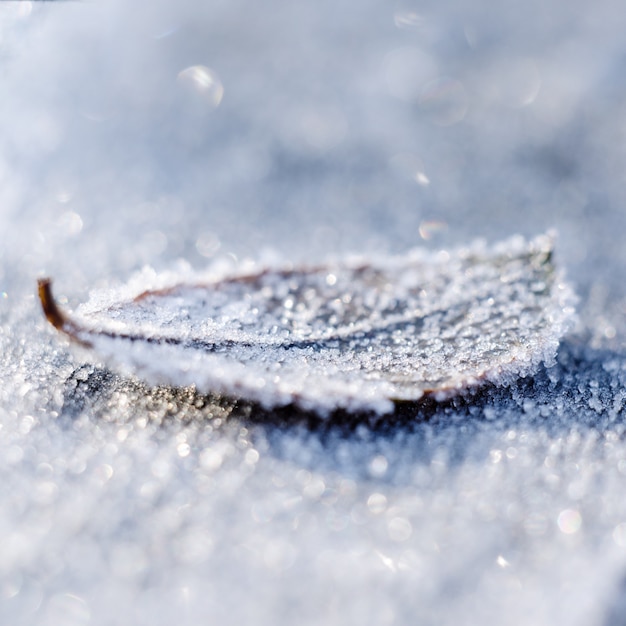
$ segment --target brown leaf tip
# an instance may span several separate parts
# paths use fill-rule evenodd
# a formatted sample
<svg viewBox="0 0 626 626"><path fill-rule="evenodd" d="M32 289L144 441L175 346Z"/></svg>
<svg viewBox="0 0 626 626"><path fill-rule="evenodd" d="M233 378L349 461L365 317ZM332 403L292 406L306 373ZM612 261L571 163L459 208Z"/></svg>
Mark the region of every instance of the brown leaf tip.
<svg viewBox="0 0 626 626"><path fill-rule="evenodd" d="M67 320L66 316L59 308L52 294L51 281L49 278L42 278L38 280L38 295L45 315L47 319L53 326L59 330L64 331Z"/></svg>

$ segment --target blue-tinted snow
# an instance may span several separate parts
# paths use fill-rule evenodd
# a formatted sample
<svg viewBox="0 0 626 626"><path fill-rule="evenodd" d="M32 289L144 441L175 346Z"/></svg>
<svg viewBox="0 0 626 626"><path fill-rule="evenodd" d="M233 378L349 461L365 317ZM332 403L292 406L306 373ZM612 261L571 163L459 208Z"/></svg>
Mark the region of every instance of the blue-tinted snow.
<svg viewBox="0 0 626 626"><path fill-rule="evenodd" d="M624 438L626 311L624 213L624 11L614 2L441 3L323 2L112 2L0 3L0 468L0 613L3 622L38 624L305 623L436 624L503 622L513 624L620 624L626 592L626 448ZM183 259L194 268L276 258L312 263L350 254L399 254L420 243L435 251L463 245L479 236L495 242L517 232L529 237L553 227L558 229L557 258L580 297L580 325L563 341L556 365L507 387L375 425L344 422L322 428L277 413L275 424L254 407L195 397L187 391L150 390L81 364L45 322L33 295L38 274L53 275L62 301L71 309L94 287L115 287L146 264L168 271Z"/></svg>

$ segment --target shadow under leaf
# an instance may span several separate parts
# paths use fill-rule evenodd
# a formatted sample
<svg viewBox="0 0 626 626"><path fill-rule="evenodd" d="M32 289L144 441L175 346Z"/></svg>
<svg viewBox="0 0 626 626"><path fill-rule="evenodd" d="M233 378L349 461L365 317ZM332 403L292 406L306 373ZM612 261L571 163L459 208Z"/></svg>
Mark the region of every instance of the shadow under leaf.
<svg viewBox="0 0 626 626"><path fill-rule="evenodd" d="M290 405L268 409L253 402L214 394L204 395L197 393L195 388L151 387L135 379L122 377L108 370L90 365L81 366L66 380L63 393L63 415L72 418L85 414L109 421L124 421L141 417L154 421L173 420L182 421L222 419L238 420L244 423L286 428L303 426L315 432L333 431L348 434L358 428L363 427L380 434L415 428L425 423L440 427L477 422L536 423L547 429L569 429L573 427L591 427L599 430L624 423L624 408L626 397L626 355L595 349L572 341L562 343L556 364L549 368L542 366L534 376L522 378L507 386L488 384L470 389L444 402L427 397L417 402L396 403L393 413L379 415L373 412L352 413L344 410L337 410L325 416Z"/></svg>

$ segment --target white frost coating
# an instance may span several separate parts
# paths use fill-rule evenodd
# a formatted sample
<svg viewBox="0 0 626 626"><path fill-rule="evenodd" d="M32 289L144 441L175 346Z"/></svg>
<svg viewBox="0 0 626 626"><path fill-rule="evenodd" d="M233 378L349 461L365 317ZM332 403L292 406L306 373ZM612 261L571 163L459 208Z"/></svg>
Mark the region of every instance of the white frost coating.
<svg viewBox="0 0 626 626"><path fill-rule="evenodd" d="M236 272L213 269L201 276L184 269L179 274L157 275L146 270L123 290L93 293L90 302L79 309L77 338L91 345L95 353L111 366L136 375L154 384L195 385L200 392L217 392L253 400L267 407L292 403L324 415L333 409L391 411L394 401L414 401L429 393L440 400L485 380L503 385L554 358L560 338L568 329L573 317L573 296L552 263L553 238L541 235L529 243L518 236L490 248L480 243L441 256L418 249L403 257L334 263L315 268L266 267Z"/></svg>

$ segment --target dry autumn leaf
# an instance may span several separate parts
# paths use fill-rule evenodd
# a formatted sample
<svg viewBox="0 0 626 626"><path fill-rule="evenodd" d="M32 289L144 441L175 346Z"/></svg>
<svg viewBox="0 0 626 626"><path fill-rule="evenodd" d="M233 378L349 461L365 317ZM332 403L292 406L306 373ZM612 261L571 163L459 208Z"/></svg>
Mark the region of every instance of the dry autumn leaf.
<svg viewBox="0 0 626 626"><path fill-rule="evenodd" d="M292 404L324 414L336 409L390 411L394 401L418 401L425 396L444 399L482 381L504 383L531 372L540 362L552 359L573 315L571 292L563 282L552 261L553 239L543 235L529 242L517 237L491 248L478 244L453 252L435 254L417 250L405 256L364 262L346 261L311 268L271 267L146 290L127 299L99 293L96 304L68 316L53 300L49 279L39 281L39 295L47 318L54 326L114 368L154 383L181 386L195 385L199 392L218 392L255 401L266 407Z"/></svg>

